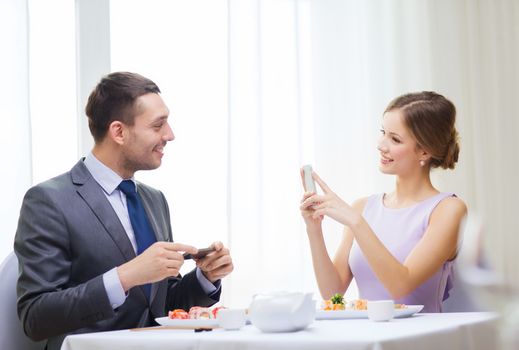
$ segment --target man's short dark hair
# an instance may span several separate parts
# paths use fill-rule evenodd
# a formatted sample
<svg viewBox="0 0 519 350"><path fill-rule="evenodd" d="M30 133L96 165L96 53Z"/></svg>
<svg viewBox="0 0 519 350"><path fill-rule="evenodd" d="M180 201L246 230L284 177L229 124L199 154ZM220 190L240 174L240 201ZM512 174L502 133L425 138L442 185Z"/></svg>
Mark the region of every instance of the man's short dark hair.
<svg viewBox="0 0 519 350"><path fill-rule="evenodd" d="M133 125L136 110L135 102L137 98L148 93L160 93L158 86L151 80L135 73L125 72L115 72L103 77L91 93L89 97L85 110L89 123L89 128L96 143L103 140L108 130L109 125L114 121L120 121L128 125Z"/></svg>

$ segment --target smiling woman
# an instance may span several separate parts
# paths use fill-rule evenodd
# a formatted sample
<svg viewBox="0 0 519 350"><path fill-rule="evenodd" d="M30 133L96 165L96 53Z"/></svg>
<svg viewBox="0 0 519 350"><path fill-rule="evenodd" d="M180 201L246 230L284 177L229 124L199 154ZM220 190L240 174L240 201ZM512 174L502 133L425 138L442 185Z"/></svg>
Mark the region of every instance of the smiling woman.
<svg viewBox="0 0 519 350"><path fill-rule="evenodd" d="M422 167L429 166L425 169L441 167L445 169L454 169L459 154L458 133L455 127L456 110L453 104L442 96L432 92L424 92L416 94L409 94L401 96L391 102L384 113L382 134L378 147L382 157L380 170L385 173L399 173L389 166L395 161L395 157L410 161L411 165L419 162ZM396 164L402 164L399 160Z"/></svg>
<svg viewBox="0 0 519 350"><path fill-rule="evenodd" d="M430 178L431 167L443 166L453 168L459 150L456 137L454 104L434 91L402 95L391 102L384 113L382 135L377 146L381 156L380 169L383 173L396 175L396 187L391 193L384 193L360 199L350 206L337 195L314 173L314 177L324 193L320 196L314 192L305 193L300 208L306 224L316 277L323 299L327 299L337 293L343 294L349 286L352 279L356 280L361 298L369 300L394 299L396 303L424 305L425 312L442 312L442 301L447 298L452 287L452 265L458 250L458 237L462 219L466 214L465 204L452 193L441 193L432 184ZM333 261L328 256L323 238L322 220L325 215L344 225L343 238ZM439 126L431 129L430 124ZM419 135L414 130L421 130Z"/></svg>

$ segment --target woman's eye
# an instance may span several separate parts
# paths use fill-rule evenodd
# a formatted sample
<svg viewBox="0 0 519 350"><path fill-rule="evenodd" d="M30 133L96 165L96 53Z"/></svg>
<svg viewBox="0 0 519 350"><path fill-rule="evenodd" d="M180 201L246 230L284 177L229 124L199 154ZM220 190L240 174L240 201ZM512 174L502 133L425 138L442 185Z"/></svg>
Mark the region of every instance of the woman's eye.
<svg viewBox="0 0 519 350"><path fill-rule="evenodd" d="M394 137L391 139L396 143L400 143L400 140Z"/></svg>
<svg viewBox="0 0 519 350"><path fill-rule="evenodd" d="M385 134L385 130L384 129L380 129L380 132L383 136Z"/></svg>

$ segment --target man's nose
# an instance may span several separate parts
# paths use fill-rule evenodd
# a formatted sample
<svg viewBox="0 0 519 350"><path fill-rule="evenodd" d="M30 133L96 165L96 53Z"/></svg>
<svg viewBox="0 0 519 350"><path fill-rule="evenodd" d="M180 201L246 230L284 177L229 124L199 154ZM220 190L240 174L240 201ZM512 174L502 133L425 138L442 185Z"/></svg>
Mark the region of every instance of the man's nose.
<svg viewBox="0 0 519 350"><path fill-rule="evenodd" d="M175 138L175 136L173 132L171 127L170 126L168 122L167 126L166 131L163 138L164 138L165 141L173 141Z"/></svg>

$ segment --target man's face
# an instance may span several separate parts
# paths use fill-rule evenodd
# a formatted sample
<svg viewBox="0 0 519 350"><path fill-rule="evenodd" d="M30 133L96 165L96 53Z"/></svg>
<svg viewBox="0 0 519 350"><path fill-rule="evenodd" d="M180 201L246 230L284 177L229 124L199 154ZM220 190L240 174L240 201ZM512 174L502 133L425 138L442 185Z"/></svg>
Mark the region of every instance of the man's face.
<svg viewBox="0 0 519 350"><path fill-rule="evenodd" d="M149 93L139 97L136 101L135 107L137 111L134 120L134 126L126 126L125 131L125 140L122 151L122 167L132 173L139 170L149 170L158 168L161 164L161 160L163 156L164 148L167 142L174 140L174 135L168 121L169 111L159 94Z"/></svg>

